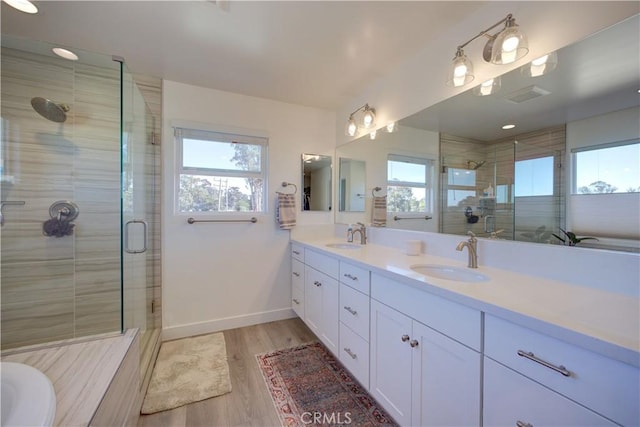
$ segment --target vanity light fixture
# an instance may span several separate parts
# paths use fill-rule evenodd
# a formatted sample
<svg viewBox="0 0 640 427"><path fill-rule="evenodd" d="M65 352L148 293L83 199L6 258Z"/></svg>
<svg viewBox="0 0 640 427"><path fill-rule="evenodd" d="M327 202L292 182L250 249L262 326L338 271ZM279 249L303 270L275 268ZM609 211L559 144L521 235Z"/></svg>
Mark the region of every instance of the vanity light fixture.
<svg viewBox="0 0 640 427"><path fill-rule="evenodd" d="M351 136L356 136L360 129L368 129L375 128L375 109L371 107L367 104L365 104L357 109L351 113L347 122L346 131L346 135ZM362 110L362 115L358 120L357 113L361 112Z"/></svg>
<svg viewBox="0 0 640 427"><path fill-rule="evenodd" d="M492 79L490 79L477 86L473 88L472 93L478 96L486 96L497 93L501 86L501 80L500 76L499 76Z"/></svg>
<svg viewBox="0 0 640 427"><path fill-rule="evenodd" d="M532 61L528 64L522 67L522 73L529 77L536 77L541 76L547 74L556 68L558 60L556 51L548 54L538 58Z"/></svg>
<svg viewBox="0 0 640 427"><path fill-rule="evenodd" d="M508 64L517 61L526 55L529 51L527 38L516 23L512 14L508 14L507 16L492 26L488 28L464 43L458 46L447 79L447 84L451 86L457 87L465 85L469 83L474 79L473 68L473 64L466 55L463 48L476 39L482 36L490 38L483 48L483 59L494 64ZM502 24L506 25L501 31L495 34L489 34L489 31Z"/></svg>
<svg viewBox="0 0 640 427"><path fill-rule="evenodd" d="M76 61L78 60L78 56L73 52L63 48L57 47L52 49L53 52L57 55L65 59Z"/></svg>
<svg viewBox="0 0 640 427"><path fill-rule="evenodd" d="M12 7L20 11L31 14L34 14L38 12L38 8L29 0L2 0L7 4Z"/></svg>

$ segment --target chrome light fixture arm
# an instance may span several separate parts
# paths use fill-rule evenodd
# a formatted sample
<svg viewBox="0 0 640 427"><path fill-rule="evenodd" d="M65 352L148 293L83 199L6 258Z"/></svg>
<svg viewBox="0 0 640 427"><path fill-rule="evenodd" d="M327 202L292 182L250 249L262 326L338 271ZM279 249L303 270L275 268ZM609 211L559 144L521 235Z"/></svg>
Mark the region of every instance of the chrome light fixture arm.
<svg viewBox="0 0 640 427"><path fill-rule="evenodd" d="M482 36L485 36L491 39L495 39L496 35L489 34L489 31L495 28L501 24L506 23L508 27L510 22L514 21L512 14L508 14L507 16L488 28L457 47L458 50L463 48L473 41Z"/></svg>

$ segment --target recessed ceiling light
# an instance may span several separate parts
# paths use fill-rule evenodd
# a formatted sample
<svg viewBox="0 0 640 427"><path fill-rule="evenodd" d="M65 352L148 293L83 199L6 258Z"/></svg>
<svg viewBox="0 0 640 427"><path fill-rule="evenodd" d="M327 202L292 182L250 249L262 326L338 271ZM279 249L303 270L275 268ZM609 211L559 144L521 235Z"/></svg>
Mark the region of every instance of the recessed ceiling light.
<svg viewBox="0 0 640 427"><path fill-rule="evenodd" d="M52 49L53 52L57 55L63 58L70 60L78 60L78 56L76 54L69 50L62 48L57 47Z"/></svg>
<svg viewBox="0 0 640 427"><path fill-rule="evenodd" d="M503 130L507 130L515 128L515 125L513 124L505 124L507 125L503 125L502 128Z"/></svg>
<svg viewBox="0 0 640 427"><path fill-rule="evenodd" d="M34 14L38 12L37 8L31 1L27 0L2 0L10 6L25 13Z"/></svg>

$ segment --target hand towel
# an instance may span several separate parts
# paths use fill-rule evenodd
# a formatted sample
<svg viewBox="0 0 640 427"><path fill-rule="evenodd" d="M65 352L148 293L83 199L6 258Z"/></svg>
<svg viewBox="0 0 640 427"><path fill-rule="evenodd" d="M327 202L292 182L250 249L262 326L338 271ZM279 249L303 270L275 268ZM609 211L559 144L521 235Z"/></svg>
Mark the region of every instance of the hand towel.
<svg viewBox="0 0 640 427"><path fill-rule="evenodd" d="M295 194L278 193L276 208L276 219L281 229L292 229L296 224L296 213Z"/></svg>
<svg viewBox="0 0 640 427"><path fill-rule="evenodd" d="M372 221L372 225L378 227L386 227L387 215L387 196L374 196L373 198Z"/></svg>

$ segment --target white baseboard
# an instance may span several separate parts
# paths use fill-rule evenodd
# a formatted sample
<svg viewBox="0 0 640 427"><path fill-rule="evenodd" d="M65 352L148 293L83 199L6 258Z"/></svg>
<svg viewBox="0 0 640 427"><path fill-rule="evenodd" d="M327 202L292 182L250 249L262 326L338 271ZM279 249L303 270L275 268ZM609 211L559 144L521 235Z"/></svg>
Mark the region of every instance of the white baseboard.
<svg viewBox="0 0 640 427"><path fill-rule="evenodd" d="M283 309L261 312L206 321L164 328L163 327L161 341L165 341L215 332L269 322L297 317L294 311L289 308Z"/></svg>

